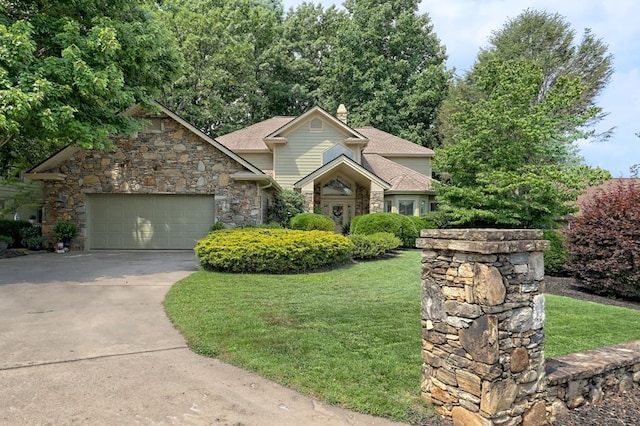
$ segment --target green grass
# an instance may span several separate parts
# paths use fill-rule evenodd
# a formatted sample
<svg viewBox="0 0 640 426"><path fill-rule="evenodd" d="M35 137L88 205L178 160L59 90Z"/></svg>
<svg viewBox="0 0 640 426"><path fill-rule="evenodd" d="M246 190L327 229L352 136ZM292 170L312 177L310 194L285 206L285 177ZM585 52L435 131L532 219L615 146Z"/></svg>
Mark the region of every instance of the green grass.
<svg viewBox="0 0 640 426"><path fill-rule="evenodd" d="M325 272L295 275L241 275L199 271L178 283L169 291L165 304L168 315L185 336L190 347L196 352L232 363L319 399L351 409L402 421L423 423L432 412L419 397L421 375L420 332L420 252L407 251L390 260L360 263ZM559 297L547 296L547 356L577 351L612 343L640 339L640 312L585 303ZM595 336L599 328L607 338Z"/></svg>
<svg viewBox="0 0 640 426"><path fill-rule="evenodd" d="M545 332L546 338L545 357L553 357L570 353L581 352L586 350L634 340L640 340L640 310L636 310L582 301L566 297L546 295L546 317Z"/></svg>

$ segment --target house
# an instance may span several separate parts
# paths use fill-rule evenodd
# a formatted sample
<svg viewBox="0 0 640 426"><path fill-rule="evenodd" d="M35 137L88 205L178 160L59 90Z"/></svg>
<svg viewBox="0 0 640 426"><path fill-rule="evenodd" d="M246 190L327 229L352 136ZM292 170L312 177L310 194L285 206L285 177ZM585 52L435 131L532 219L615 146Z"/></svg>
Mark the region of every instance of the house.
<svg viewBox="0 0 640 426"><path fill-rule="evenodd" d="M347 125L347 109L341 104L335 117L319 107L315 107L298 117L275 117L217 138L217 140L274 178L283 189L300 191L304 196L307 211L319 211L333 218L337 225L345 225L355 216L375 212L390 212L418 216L423 215L435 209L435 195L432 189L431 162L434 154L432 150L371 127L352 128Z"/></svg>
<svg viewBox="0 0 640 426"><path fill-rule="evenodd" d="M147 127L134 136L113 138L114 148L109 151L90 150L70 145L23 174L27 179L43 181L43 233L48 236L56 222L68 219L79 226L82 235L73 242L79 249L192 249L196 241L206 234L215 221L231 226L265 223L267 209L275 193L287 189L302 192L308 211L321 211L333 218L337 226L347 224L355 215L386 211L418 216L434 209L434 194L431 187L431 162L433 151L371 127L355 128L348 127L346 109L341 105L336 118L318 106L297 117L275 117L215 139L209 137L166 107L156 103L153 113L137 105L124 113L147 120Z"/></svg>
<svg viewBox="0 0 640 426"><path fill-rule="evenodd" d="M156 112L148 112L137 105L124 113L147 120L148 126L135 136L114 138L114 148L110 151L90 150L70 145L23 174L25 178L43 181L43 234L51 237L53 227L58 221L69 220L77 224L82 234L72 242L80 249L193 249L196 241L206 235L214 222L219 221L232 225L260 224L268 201L274 192L282 189L273 178L214 139L210 138L173 112L157 103Z"/></svg>

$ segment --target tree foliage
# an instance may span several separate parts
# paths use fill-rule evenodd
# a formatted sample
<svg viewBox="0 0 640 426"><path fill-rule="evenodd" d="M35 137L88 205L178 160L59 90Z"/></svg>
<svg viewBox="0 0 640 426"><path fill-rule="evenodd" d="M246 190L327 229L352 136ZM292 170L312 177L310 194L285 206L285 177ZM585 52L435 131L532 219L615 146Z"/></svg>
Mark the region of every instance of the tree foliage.
<svg viewBox="0 0 640 426"><path fill-rule="evenodd" d="M282 4L278 1L228 0L166 0L159 14L161 22L174 33L180 50L185 59L185 69L181 76L168 87L161 99L168 107L182 115L206 133L215 137L238 129L270 116L271 108L262 85L269 86L273 76L269 72L269 66L265 58L267 51L279 35L282 18Z"/></svg>
<svg viewBox="0 0 640 426"><path fill-rule="evenodd" d="M577 78L582 88L580 96L576 97L562 107L567 115L584 115L588 110L590 117L582 125L585 131L585 136L593 135L595 131L587 129L607 115L596 104L596 99L609 82L613 72L613 57L608 51L608 46L602 40L595 37L589 29L585 29L580 41L576 41L576 33L562 15L528 9L515 18L508 21L501 30L494 32L489 41L489 46L479 54L479 62L491 61L522 60L539 65L543 77L537 91L536 102L542 102L551 91L566 78L572 79ZM569 122L565 130L573 132L576 124Z"/></svg>
<svg viewBox="0 0 640 426"><path fill-rule="evenodd" d="M423 145L433 146L437 138L433 123L450 79L444 65L445 54L427 15L419 15L416 0L396 0L392 2L373 0L346 1L344 10L306 2L282 16L276 1L230 0L193 0L189 2L169 0L163 4L162 21L174 31L183 54L187 59L187 71L165 94L163 102L211 135L216 136L276 115L298 115L317 104L333 112L341 102L349 109L349 124L356 126L371 125Z"/></svg>
<svg viewBox="0 0 640 426"><path fill-rule="evenodd" d="M334 111L341 102L349 108L349 122L356 126L370 125L425 146L437 145L437 134L433 125L439 107L444 97L451 76L445 68L446 53L433 30L429 15L418 15L418 0L396 0L391 2L378 0L347 0L344 4L349 17L337 30L334 48L326 58L319 100L329 111Z"/></svg>
<svg viewBox="0 0 640 426"><path fill-rule="evenodd" d="M459 81L454 92L465 96L454 95L447 100L447 125L456 132L436 154L434 167L441 177L441 182L436 187L443 216L454 226L551 228L560 217L574 211L568 202L576 199L588 182L597 182L609 176L607 172L574 165L569 160L571 143L582 134L577 130L568 132L570 122L575 130L592 118L597 111L590 108L577 115L565 107L583 96L584 89L578 78L560 77L542 100L538 98L538 90L544 79L540 66L530 61L516 60L496 60L479 61L465 80Z"/></svg>
<svg viewBox="0 0 640 426"><path fill-rule="evenodd" d="M583 206L566 234L569 253L569 270L584 283L586 287L599 294L629 298L640 299L640 186L632 180L620 180L606 190L596 193L589 203Z"/></svg>
<svg viewBox="0 0 640 426"><path fill-rule="evenodd" d="M15 0L0 3L0 173L6 177L16 173L19 168L32 165L69 143L88 147L103 148L108 145L107 137L119 133L127 133L139 128L140 124L129 117L118 113L137 103L148 103L158 95L162 86L176 75L180 61L171 36L154 20L151 8L141 1L38 1Z"/></svg>

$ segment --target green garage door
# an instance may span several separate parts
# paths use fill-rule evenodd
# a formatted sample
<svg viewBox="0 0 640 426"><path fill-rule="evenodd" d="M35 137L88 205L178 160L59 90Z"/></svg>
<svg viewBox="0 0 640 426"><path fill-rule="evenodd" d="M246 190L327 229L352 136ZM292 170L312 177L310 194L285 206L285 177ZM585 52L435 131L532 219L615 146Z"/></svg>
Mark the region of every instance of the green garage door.
<svg viewBox="0 0 640 426"><path fill-rule="evenodd" d="M205 236L214 222L215 212L214 197L197 195L144 195L122 194L88 194L88 243L90 249L193 249L197 240Z"/></svg>

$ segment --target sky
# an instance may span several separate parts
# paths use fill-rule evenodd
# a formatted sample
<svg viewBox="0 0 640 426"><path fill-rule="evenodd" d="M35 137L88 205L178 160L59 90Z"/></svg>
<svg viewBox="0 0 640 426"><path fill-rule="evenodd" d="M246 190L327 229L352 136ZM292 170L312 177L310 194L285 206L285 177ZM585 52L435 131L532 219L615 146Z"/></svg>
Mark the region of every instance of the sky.
<svg viewBox="0 0 640 426"><path fill-rule="evenodd" d="M423 0L419 5L419 12L428 14L432 20L434 31L446 48L448 56L447 68L455 68L457 74L461 75L472 66L480 49L487 46L492 31L500 30L509 19L515 18L527 8L561 14L574 30L579 41L585 28L590 28L594 36L606 42L613 57L614 73L608 85L597 100L597 104L609 114L595 129L600 132L613 128L613 136L605 142L579 141L580 153L588 165L600 167L609 171L613 177L629 177L631 165L640 163L640 139L636 135L640 130L640 26L637 21L640 14L640 0L585 0L578 2L547 0ZM304 0L283 0L285 11L302 4ZM325 7L342 4L341 0L315 0L311 3L322 3Z"/></svg>

